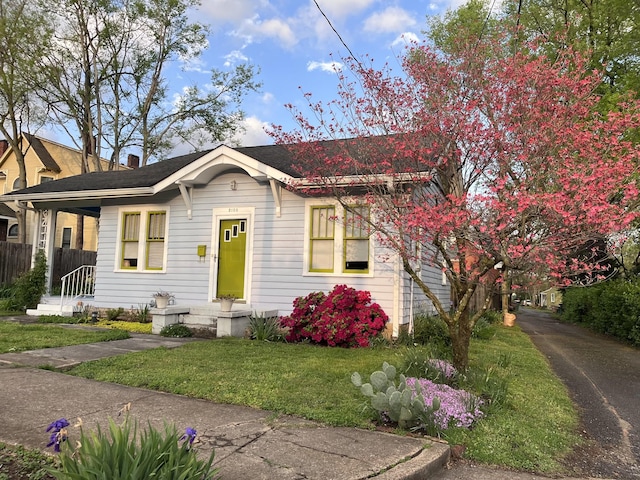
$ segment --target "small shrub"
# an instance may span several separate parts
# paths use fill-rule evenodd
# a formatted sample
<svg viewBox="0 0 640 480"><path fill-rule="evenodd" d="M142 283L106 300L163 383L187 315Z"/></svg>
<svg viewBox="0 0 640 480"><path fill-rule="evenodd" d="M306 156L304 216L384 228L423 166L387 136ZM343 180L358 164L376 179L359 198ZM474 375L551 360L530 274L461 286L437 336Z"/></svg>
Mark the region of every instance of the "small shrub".
<svg viewBox="0 0 640 480"><path fill-rule="evenodd" d="M485 310L480 318L485 321L489 324L494 325L502 323L503 319L503 313L495 310Z"/></svg>
<svg viewBox="0 0 640 480"><path fill-rule="evenodd" d="M113 309L108 309L106 312L106 316L108 321L115 321L124 313L124 309L121 307Z"/></svg>
<svg viewBox="0 0 640 480"><path fill-rule="evenodd" d="M39 251L36 255L34 266L31 270L22 274L18 278L9 288L10 293L7 298L0 302L0 310L11 311L25 311L30 308L35 308L46 291L46 274L47 268L46 257L43 251Z"/></svg>
<svg viewBox="0 0 640 480"><path fill-rule="evenodd" d="M150 308L148 304L139 304L137 308L131 308L126 314L127 319L132 322L149 323L153 320L150 312Z"/></svg>
<svg viewBox="0 0 640 480"><path fill-rule="evenodd" d="M289 329L286 339L292 342L307 341L328 346L361 347L369 346L372 339L382 333L389 318L377 303L371 303L371 296L369 292L354 289L345 285L336 285L332 291L326 296L321 292L315 292L303 297L297 298L294 302L294 310L290 316L280 318L284 327Z"/></svg>
<svg viewBox="0 0 640 480"><path fill-rule="evenodd" d="M421 314L414 317L414 335L413 333L414 342L423 345L430 344L441 348L443 347L448 348L451 344L451 340L446 323L437 315Z"/></svg>
<svg viewBox="0 0 640 480"><path fill-rule="evenodd" d="M61 419L52 423L47 431L51 431L50 444L59 453L59 468L49 470L50 474L59 479L112 480L145 480L150 478L195 479L206 480L216 478L219 470L212 467L214 456L213 451L208 460L200 460L192 446L197 431L189 427L181 437L173 425L165 425L163 433L149 424L145 430L139 429L137 421L133 421L127 416L121 424L117 424L110 418L108 432L103 432L99 425L94 433L85 434L81 427L79 441L76 448L72 449L68 440L68 421Z"/></svg>
<svg viewBox="0 0 640 480"><path fill-rule="evenodd" d="M472 331L472 337L479 339L486 340L490 339L494 337L496 332L496 326L489 321L483 316L478 319Z"/></svg>
<svg viewBox="0 0 640 480"><path fill-rule="evenodd" d="M252 339L262 341L280 341L284 340L285 333L279 320L277 317L266 317L262 315L251 315L248 329L249 337Z"/></svg>
<svg viewBox="0 0 640 480"><path fill-rule="evenodd" d="M166 326L161 329L160 334L161 336L168 337L185 338L190 337L193 335L191 331L188 327L183 324L172 324Z"/></svg>

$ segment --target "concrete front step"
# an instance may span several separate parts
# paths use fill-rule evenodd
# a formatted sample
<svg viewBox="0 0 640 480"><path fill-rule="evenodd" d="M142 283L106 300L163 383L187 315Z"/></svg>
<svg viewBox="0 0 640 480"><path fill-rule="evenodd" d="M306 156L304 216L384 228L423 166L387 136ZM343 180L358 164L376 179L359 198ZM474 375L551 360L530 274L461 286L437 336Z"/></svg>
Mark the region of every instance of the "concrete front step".
<svg viewBox="0 0 640 480"><path fill-rule="evenodd" d="M62 316L69 317L73 316L74 310L74 306L72 305L48 304L38 304L37 309L27 309L26 314L31 316L54 315L58 315Z"/></svg>
<svg viewBox="0 0 640 480"><path fill-rule="evenodd" d="M205 314L201 314L190 313L181 315L181 322L188 326L192 325L200 327L206 326L207 327L216 327L217 323L217 317L211 315Z"/></svg>

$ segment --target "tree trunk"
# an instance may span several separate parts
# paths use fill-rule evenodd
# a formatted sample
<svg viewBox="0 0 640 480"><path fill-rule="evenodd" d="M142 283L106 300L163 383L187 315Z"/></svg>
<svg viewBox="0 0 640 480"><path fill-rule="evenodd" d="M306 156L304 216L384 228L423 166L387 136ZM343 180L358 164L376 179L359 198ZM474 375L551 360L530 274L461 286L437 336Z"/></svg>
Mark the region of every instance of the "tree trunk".
<svg viewBox="0 0 640 480"><path fill-rule="evenodd" d="M82 250L84 241L84 215L77 215L77 221L75 241L75 249Z"/></svg>
<svg viewBox="0 0 640 480"><path fill-rule="evenodd" d="M26 215L26 209L20 207L16 212L16 217L18 225L18 242L23 244L27 244L27 235L26 228L27 230ZM34 243L35 241L38 239L34 239Z"/></svg>
<svg viewBox="0 0 640 480"><path fill-rule="evenodd" d="M506 318L509 312L509 302L510 282L506 270L502 273L501 292L501 303L503 318Z"/></svg>
<svg viewBox="0 0 640 480"><path fill-rule="evenodd" d="M469 358L469 350L471 334L471 328L470 323L471 317L468 308L465 308L459 315L458 322L450 326L449 330L452 343L453 365L458 371L463 372L468 368Z"/></svg>

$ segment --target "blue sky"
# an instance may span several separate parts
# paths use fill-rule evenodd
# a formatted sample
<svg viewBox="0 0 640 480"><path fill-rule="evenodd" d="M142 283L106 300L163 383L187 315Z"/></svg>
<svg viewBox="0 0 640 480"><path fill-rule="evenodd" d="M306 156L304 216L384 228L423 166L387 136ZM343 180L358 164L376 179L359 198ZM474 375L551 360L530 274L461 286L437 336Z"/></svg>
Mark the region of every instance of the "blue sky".
<svg viewBox="0 0 640 480"><path fill-rule="evenodd" d="M179 91L181 82L185 85L195 82L204 86L208 77L206 72L212 68L226 68L238 62L248 61L261 69L259 79L263 84L260 94L251 94L242 105L246 116L245 127L247 131L239 140L242 145L247 146L274 143L263 129L273 124L282 125L287 131L295 127L291 115L283 106L289 102L302 108L306 105L302 92L311 92L317 100L336 98L337 80L331 62L340 60L347 52L312 0L204 0L196 13L198 20L211 25L212 33L209 38L209 46L201 62L176 71L175 77L171 78L172 87ZM354 54L359 55L369 54L380 67L386 61L394 63L403 50L407 38L421 38L426 26L427 16L443 14L447 9L459 6L466 0L316 0Z"/></svg>

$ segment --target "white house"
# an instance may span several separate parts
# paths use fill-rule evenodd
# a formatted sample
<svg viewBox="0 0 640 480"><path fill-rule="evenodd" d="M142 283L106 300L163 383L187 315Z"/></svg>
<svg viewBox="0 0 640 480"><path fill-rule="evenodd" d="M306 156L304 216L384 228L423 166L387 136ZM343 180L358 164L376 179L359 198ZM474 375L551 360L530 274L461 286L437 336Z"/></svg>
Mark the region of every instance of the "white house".
<svg viewBox="0 0 640 480"><path fill-rule="evenodd" d="M181 156L128 171L95 172L45 183L1 196L0 201L24 202L40 213L34 250L41 249L50 255L57 211L65 211L94 216L99 219L97 262L92 278L95 288L90 305L104 308L133 307L151 302L153 292L164 290L173 293L175 303L168 308L181 314L200 305L215 311L218 305L216 298L223 294L232 294L238 297L233 310L249 312L276 311L280 315L291 313L294 299L314 291L329 291L338 283L370 291L374 301L380 304L390 318L389 330L396 336L401 325L407 324L415 311L433 311L433 307L404 272L397 256L381 247L373 236L346 228L340 221L344 213L333 199L306 196L286 186L298 178L288 151L282 145L232 148L223 145L209 151ZM437 293L443 304L449 305L450 288L437 268L424 265L421 274Z"/></svg>

